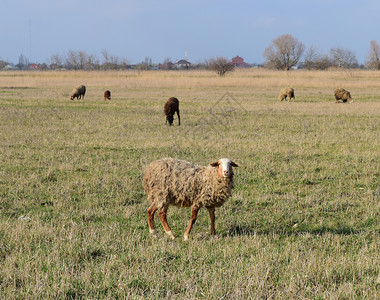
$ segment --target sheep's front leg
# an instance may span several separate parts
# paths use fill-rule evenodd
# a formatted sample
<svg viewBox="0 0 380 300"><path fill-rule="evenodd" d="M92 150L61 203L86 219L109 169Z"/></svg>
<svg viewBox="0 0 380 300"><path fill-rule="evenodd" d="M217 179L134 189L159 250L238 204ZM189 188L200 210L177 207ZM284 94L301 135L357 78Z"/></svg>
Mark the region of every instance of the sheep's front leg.
<svg viewBox="0 0 380 300"><path fill-rule="evenodd" d="M209 207L207 208L209 213L210 219L210 233L211 235L215 235L216 234L215 227L215 208L213 207Z"/></svg>
<svg viewBox="0 0 380 300"><path fill-rule="evenodd" d="M154 215L157 210L157 208L155 204L153 202L149 207L147 211L148 220L148 224L150 233L153 237L156 237L156 233L154 223Z"/></svg>
<svg viewBox="0 0 380 300"><path fill-rule="evenodd" d="M191 215L190 222L187 229L184 234L184 239L186 242L189 238L189 234L191 230L193 225L195 222L197 218L198 213L200 208L195 206L193 206L191 210Z"/></svg>
<svg viewBox="0 0 380 300"><path fill-rule="evenodd" d="M175 238L175 237L172 232L168 224L167 219L167 213L168 207L163 207L159 210L158 214L163 227L164 227L165 232L169 235L170 238L174 240Z"/></svg>
<svg viewBox="0 0 380 300"><path fill-rule="evenodd" d="M178 124L180 127L180 117L179 108L177 111L178 120Z"/></svg>

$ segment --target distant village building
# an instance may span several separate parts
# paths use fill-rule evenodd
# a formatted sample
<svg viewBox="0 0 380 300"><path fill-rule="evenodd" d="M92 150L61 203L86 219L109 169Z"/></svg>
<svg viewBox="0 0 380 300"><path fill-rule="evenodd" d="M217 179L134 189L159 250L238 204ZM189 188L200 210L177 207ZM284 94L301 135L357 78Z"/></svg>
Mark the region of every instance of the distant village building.
<svg viewBox="0 0 380 300"><path fill-rule="evenodd" d="M166 65L166 67L170 70L171 70L175 68L175 64L169 61Z"/></svg>
<svg viewBox="0 0 380 300"><path fill-rule="evenodd" d="M13 64L8 64L2 69L5 70L18 70L18 68Z"/></svg>
<svg viewBox="0 0 380 300"><path fill-rule="evenodd" d="M42 69L40 65L36 64L29 64L28 68L31 70L38 70Z"/></svg>
<svg viewBox="0 0 380 300"><path fill-rule="evenodd" d="M165 61L165 62L158 64L158 69L165 70L171 70L175 69L175 64L170 61Z"/></svg>
<svg viewBox="0 0 380 300"><path fill-rule="evenodd" d="M175 64L176 68L181 69L189 69L191 65L191 63L184 59L182 59L178 61Z"/></svg>
<svg viewBox="0 0 380 300"><path fill-rule="evenodd" d="M249 66L246 62L245 63L243 58L239 56L237 56L233 58L232 59L231 63L235 66L233 67L240 68L249 67Z"/></svg>

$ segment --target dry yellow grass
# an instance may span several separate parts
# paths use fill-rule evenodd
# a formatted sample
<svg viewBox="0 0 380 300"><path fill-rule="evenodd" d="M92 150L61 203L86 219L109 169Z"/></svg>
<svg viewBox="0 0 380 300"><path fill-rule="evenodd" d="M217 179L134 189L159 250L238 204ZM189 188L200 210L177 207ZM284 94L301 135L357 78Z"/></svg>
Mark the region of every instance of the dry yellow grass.
<svg viewBox="0 0 380 300"><path fill-rule="evenodd" d="M238 70L222 78L208 71L172 72L0 72L0 298L11 299L202 299L379 299L380 195L379 155L380 151L380 73L369 71L302 71L282 72L260 69ZM150 240L146 217L147 201L142 188L143 169L150 162L161 157L174 157L205 165L222 157L229 157L242 165L236 171L235 187L231 199L216 212L217 239L211 239L207 233L208 213L201 210L189 243L165 239L161 226L157 226L160 239ZM171 95L180 99L181 126L166 127L162 106ZM173 231L178 236L188 224L189 211L172 208L167 215ZM348 89L355 100L354 104L335 104L333 93L336 86ZM285 86L295 87L295 103L285 103L278 100L279 90ZM69 101L70 92L77 84L86 84L87 92L84 101ZM104 102L104 89L112 90L112 102Z"/></svg>
<svg viewBox="0 0 380 300"><path fill-rule="evenodd" d="M351 70L309 71L305 70L283 71L279 71L264 69L238 69L226 76L221 78L211 71L120 71L95 72L75 71L57 71L35 72L27 71L23 72L19 71L5 71L0 73L1 80L0 87L32 87L39 86L43 87L68 86L75 85L80 79L87 82L91 86L99 86L104 85L114 87L119 87L125 85L126 88L140 88L147 87L154 88L199 87L244 87L248 86L258 88L263 88L282 87L287 85L308 88L322 88L333 89L342 84L350 88L364 89L371 88L379 89L380 73L376 71L362 70Z"/></svg>

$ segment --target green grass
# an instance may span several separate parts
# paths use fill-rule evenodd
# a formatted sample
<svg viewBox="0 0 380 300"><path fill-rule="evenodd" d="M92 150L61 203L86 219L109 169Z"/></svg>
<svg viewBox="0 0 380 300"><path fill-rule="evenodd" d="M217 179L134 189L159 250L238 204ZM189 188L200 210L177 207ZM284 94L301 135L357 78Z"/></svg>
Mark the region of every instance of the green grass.
<svg viewBox="0 0 380 300"><path fill-rule="evenodd" d="M377 299L380 292L380 212L379 207L380 185L380 88L364 89L377 73L360 73L355 78L354 104L335 104L330 88L325 88L326 81L339 86L353 84L353 78L333 73L282 73L251 70L219 78L208 72L88 73L61 73L7 72L0 75L0 296L5 299L166 299ZM156 222L159 239L150 239L146 217L147 201L142 188L143 170L149 162L164 157L175 157L204 165L223 157L230 157L242 166L236 169L235 186L231 199L216 211L216 239L209 236L208 210L201 210L188 242L181 240L190 216L189 209L169 208L168 220L177 239L173 241L166 237L157 216ZM170 95L180 98L181 126L166 127L162 111L164 102ZM284 82L295 87L296 103L281 103L277 99L279 88ZM75 80L86 83L88 91L84 101L69 101L69 95ZM111 85L112 101L105 104L101 94ZM254 80L263 80L266 86L255 85Z"/></svg>

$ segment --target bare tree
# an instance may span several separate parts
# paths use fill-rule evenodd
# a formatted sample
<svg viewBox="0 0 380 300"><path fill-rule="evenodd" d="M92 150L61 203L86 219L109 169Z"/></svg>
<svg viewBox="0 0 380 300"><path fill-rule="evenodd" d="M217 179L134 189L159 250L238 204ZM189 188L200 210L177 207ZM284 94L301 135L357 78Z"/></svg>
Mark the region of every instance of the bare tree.
<svg viewBox="0 0 380 300"><path fill-rule="evenodd" d="M119 57L111 55L106 48L101 51L101 53L103 56L104 61L102 67L102 69L107 70L112 70L119 69L120 59Z"/></svg>
<svg viewBox="0 0 380 300"><path fill-rule="evenodd" d="M21 54L19 57L19 62L17 66L20 69L27 69L29 64L29 60L25 55Z"/></svg>
<svg viewBox="0 0 380 300"><path fill-rule="evenodd" d="M107 49L103 49L101 52L101 55L102 53L104 59L104 63L108 63L109 61L109 56L110 56L108 51Z"/></svg>
<svg viewBox="0 0 380 300"><path fill-rule="evenodd" d="M85 69L88 58L88 54L86 52L82 51L78 51L77 54L78 61L79 65L79 69L82 70L84 70Z"/></svg>
<svg viewBox="0 0 380 300"><path fill-rule="evenodd" d="M124 58L122 58L120 64L121 69L127 69L128 65L128 59Z"/></svg>
<svg viewBox="0 0 380 300"><path fill-rule="evenodd" d="M78 59L76 52L69 50L66 56L65 60L66 68L71 69L77 70L79 68L79 64Z"/></svg>
<svg viewBox="0 0 380 300"><path fill-rule="evenodd" d="M85 69L88 70L94 70L98 65L99 67L99 62L96 56L97 55L91 54L89 55L87 55L85 66Z"/></svg>
<svg viewBox="0 0 380 300"><path fill-rule="evenodd" d="M305 68L309 70L314 69L314 67L315 61L318 55L317 51L314 46L310 46L306 51L304 56L304 60L303 64Z"/></svg>
<svg viewBox="0 0 380 300"><path fill-rule="evenodd" d="M55 66L53 67L55 68L61 68L63 63L63 59L60 54L56 53L57 54L53 54L48 60L49 63Z"/></svg>
<svg viewBox="0 0 380 300"><path fill-rule="evenodd" d="M211 58L207 60L206 59L206 63L207 69L211 70L216 71L219 76L223 76L228 72L230 72L234 70L234 66L227 58L223 57L214 57L216 58Z"/></svg>
<svg viewBox="0 0 380 300"><path fill-rule="evenodd" d="M5 68L8 64L9 63L5 61L0 59L0 70Z"/></svg>
<svg viewBox="0 0 380 300"><path fill-rule="evenodd" d="M331 66L331 62L327 54L324 54L318 51L314 46L310 46L305 52L303 64L304 67L309 70L315 69L319 69L321 70L326 69Z"/></svg>
<svg viewBox="0 0 380 300"><path fill-rule="evenodd" d="M331 60L334 66L342 68L354 68L358 67L358 62L357 60L354 52L348 49L347 49L339 47L335 48L332 48L330 51Z"/></svg>
<svg viewBox="0 0 380 300"><path fill-rule="evenodd" d="M110 64L112 64L118 66L120 63L120 58L116 56L110 56L110 61L109 59Z"/></svg>
<svg viewBox="0 0 380 300"><path fill-rule="evenodd" d="M146 57L145 56L144 61L140 62L142 63L137 64L137 69L140 70L151 70L152 68L152 58L148 57Z"/></svg>
<svg viewBox="0 0 380 300"><path fill-rule="evenodd" d="M370 43L370 47L368 55L366 58L366 64L370 69L379 70L380 70L380 47L378 43L374 40L373 39Z"/></svg>
<svg viewBox="0 0 380 300"><path fill-rule="evenodd" d="M263 55L266 60L266 65L280 70L288 70L292 67L297 65L304 51L304 44L298 41L298 39L289 34L285 34L273 40L271 45L265 49Z"/></svg>
<svg viewBox="0 0 380 300"><path fill-rule="evenodd" d="M329 54L321 54L317 59L315 62L315 69L320 70L325 70L332 66L332 64L329 56L327 55Z"/></svg>
<svg viewBox="0 0 380 300"><path fill-rule="evenodd" d="M82 51L75 51L69 50L66 56L65 61L66 68L70 69L79 70L90 70L94 69L96 64L98 64L98 62L95 55L90 55L86 53L88 52Z"/></svg>

